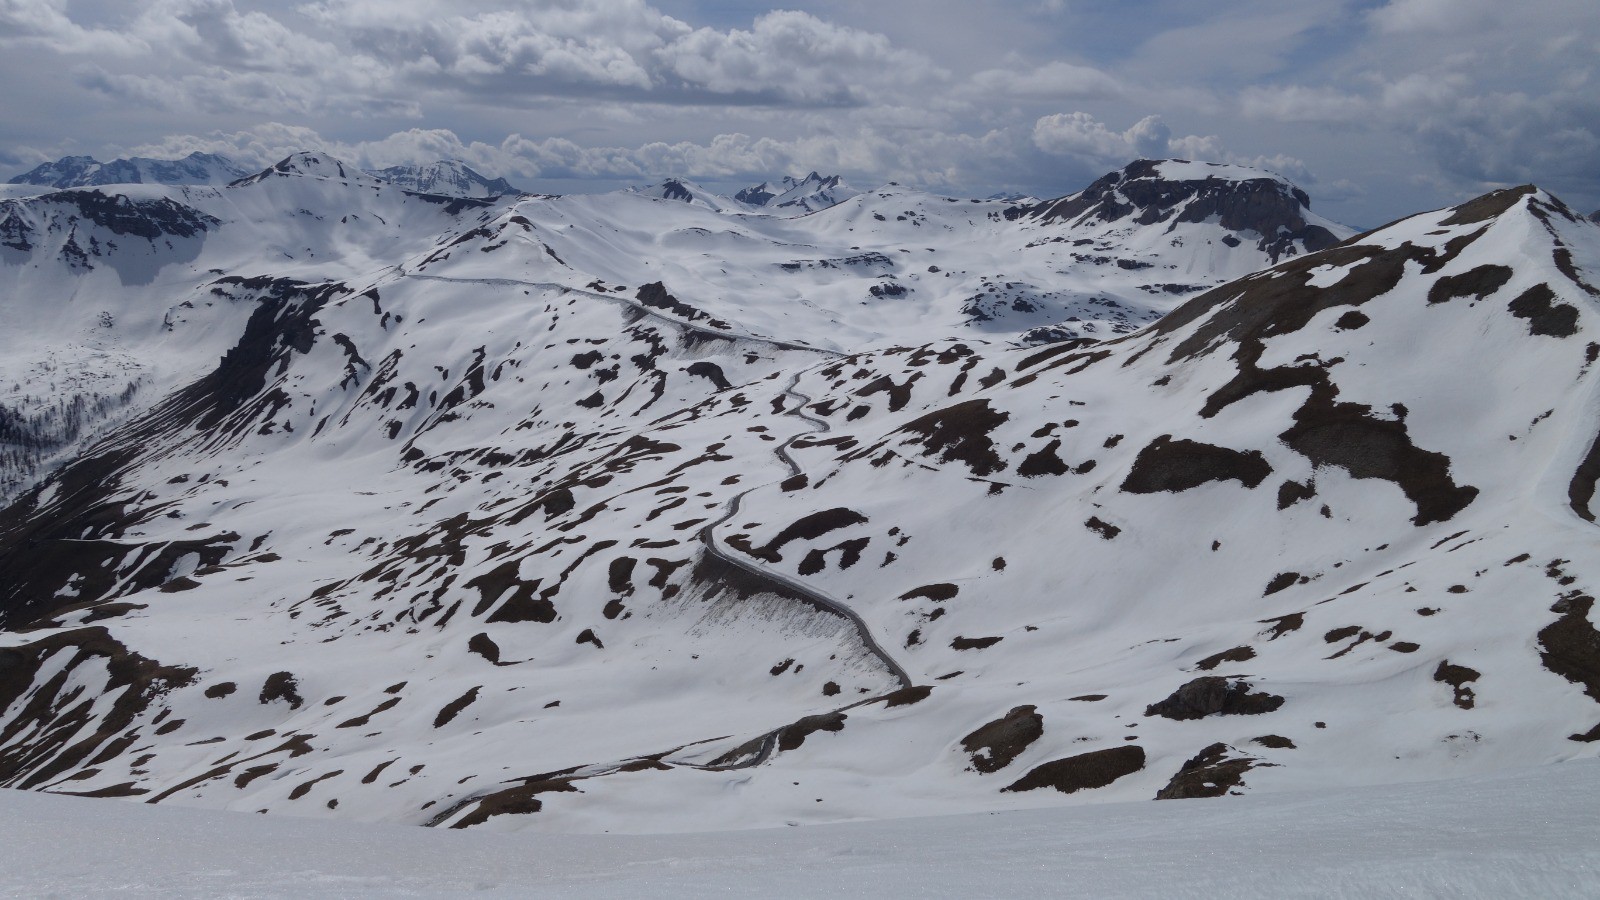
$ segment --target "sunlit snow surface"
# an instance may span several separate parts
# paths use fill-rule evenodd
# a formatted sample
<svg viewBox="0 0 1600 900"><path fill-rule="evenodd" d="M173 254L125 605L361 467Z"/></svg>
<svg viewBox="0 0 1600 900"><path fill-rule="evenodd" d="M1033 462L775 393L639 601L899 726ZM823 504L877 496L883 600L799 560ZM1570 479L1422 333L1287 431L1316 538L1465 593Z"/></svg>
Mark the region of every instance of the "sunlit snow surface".
<svg viewBox="0 0 1600 900"><path fill-rule="evenodd" d="M0 791L0 892L7 896L330 897L408 896L755 897L821 896L1344 897L1591 897L1600 894L1600 815L1592 801L1600 784L1600 762L1583 762L1447 782L1165 803L1118 804L734 832L658 835L509 835L311 821Z"/></svg>

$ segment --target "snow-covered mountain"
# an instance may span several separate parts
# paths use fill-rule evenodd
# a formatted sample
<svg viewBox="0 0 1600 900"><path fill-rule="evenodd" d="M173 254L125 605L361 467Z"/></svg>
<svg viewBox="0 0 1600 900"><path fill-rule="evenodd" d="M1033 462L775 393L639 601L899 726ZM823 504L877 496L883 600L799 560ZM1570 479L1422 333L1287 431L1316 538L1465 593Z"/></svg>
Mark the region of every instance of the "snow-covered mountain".
<svg viewBox="0 0 1600 900"><path fill-rule="evenodd" d="M673 177L649 184L625 189L622 193L657 200L671 201L718 212L743 212L747 211L741 204L735 203L688 179Z"/></svg>
<svg viewBox="0 0 1600 900"><path fill-rule="evenodd" d="M66 156L54 162L42 164L26 173L11 178L8 183L65 188L119 184L222 185L248 173L226 157L197 151L179 160L154 159L141 157L119 158L102 164L89 156Z"/></svg>
<svg viewBox="0 0 1600 900"><path fill-rule="evenodd" d="M679 831L1434 779L1595 755L1600 639L1592 622L1596 356L1600 354L1600 229L1534 187L1506 190L1356 237L1308 212L1305 195L1272 175L1184 163L1137 163L1077 194L1029 207L880 188L802 218L736 214L636 193L471 202L406 192L321 154L301 154L231 186L56 193L0 205L0 308L17 348L38 345L36 395L52 376L121 358L144 380L105 432L57 447L78 454L0 513L0 785L201 806L460 827Z"/></svg>
<svg viewBox="0 0 1600 900"><path fill-rule="evenodd" d="M776 211L807 213L834 206L861 193L844 182L839 175L823 176L814 171L803 178L785 176L776 182L766 182L740 190L734 195L734 199L748 206Z"/></svg>
<svg viewBox="0 0 1600 900"><path fill-rule="evenodd" d="M466 198L486 198L518 193L518 189L503 178L488 178L458 160L442 160L427 165L403 165L367 171L372 174L398 186L414 192Z"/></svg>

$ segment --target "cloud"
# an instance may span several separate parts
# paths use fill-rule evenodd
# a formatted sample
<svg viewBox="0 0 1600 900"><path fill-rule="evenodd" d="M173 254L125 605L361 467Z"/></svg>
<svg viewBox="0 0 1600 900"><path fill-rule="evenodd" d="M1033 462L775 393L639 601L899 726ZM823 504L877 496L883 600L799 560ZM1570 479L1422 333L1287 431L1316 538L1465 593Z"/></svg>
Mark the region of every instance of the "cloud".
<svg viewBox="0 0 1600 900"><path fill-rule="evenodd" d="M977 94L991 94L1006 98L1018 98L1048 100L1083 99L1108 99L1120 97L1125 89L1114 77L1096 68L1059 61L1053 61L1023 72L1010 69L989 69L974 75L970 81Z"/></svg>
<svg viewBox="0 0 1600 900"><path fill-rule="evenodd" d="M1037 148L1048 154L1073 157L1104 166L1116 166L1138 158L1164 158L1177 157L1217 161L1232 161L1218 137L1193 135L1173 138L1171 129L1157 115L1146 116L1125 131L1115 132L1086 112L1078 112L1043 116L1034 123L1032 141Z"/></svg>
<svg viewBox="0 0 1600 900"><path fill-rule="evenodd" d="M1261 165L1337 196L1352 220L1376 221L1508 182L1534 180L1589 208L1600 201L1600 24L1591 0L1345 0L1301 5L1262 0L1206 5L1162 1L1159 16L1138 5L1015 0L976 5L955 0L799 0L784 10L712 0L493 0L145 0L0 0L0 79L8 86L0 123L0 162L10 166L69 153L124 154L139 146L213 149L265 164L305 145L375 165L449 156L516 180L564 178L563 190L676 173L713 181L827 168L866 184L891 179L958 193L1066 193L1137 156L1174 156Z"/></svg>

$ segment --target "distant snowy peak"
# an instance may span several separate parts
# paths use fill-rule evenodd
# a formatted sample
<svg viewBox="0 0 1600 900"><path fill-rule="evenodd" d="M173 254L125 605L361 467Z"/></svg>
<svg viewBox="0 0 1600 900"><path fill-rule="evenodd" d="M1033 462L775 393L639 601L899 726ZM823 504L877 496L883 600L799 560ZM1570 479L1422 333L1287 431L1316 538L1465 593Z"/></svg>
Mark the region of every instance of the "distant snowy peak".
<svg viewBox="0 0 1600 900"><path fill-rule="evenodd" d="M814 171L803 178L786 176L775 182L767 182L744 189L734 195L734 199L749 206L776 210L780 209L804 212L811 212L830 207L862 193L851 187L838 175L823 176Z"/></svg>
<svg viewBox="0 0 1600 900"><path fill-rule="evenodd" d="M1338 226L1310 212L1310 199L1305 192L1276 173L1242 166L1175 160L1139 160L1102 177L1078 194L1017 208L1008 214L1013 218L1028 218L1043 223L1126 223L1143 226L1169 223L1169 230L1181 223L1213 222L1230 231L1254 233L1260 248L1274 260L1292 252L1314 252L1339 243Z"/></svg>
<svg viewBox="0 0 1600 900"><path fill-rule="evenodd" d="M687 179L681 178L668 178L661 181L640 187L631 188L626 192L654 199L681 202L717 211L729 210L730 205L727 199Z"/></svg>
<svg viewBox="0 0 1600 900"><path fill-rule="evenodd" d="M327 154L309 151L302 151L290 155L267 169L234 182L236 186L253 184L277 177L305 177L376 186L384 185L388 182Z"/></svg>
<svg viewBox="0 0 1600 900"><path fill-rule="evenodd" d="M480 199L518 193L518 189L503 178L489 178L474 170L459 160L442 160L430 164L420 165L401 165L375 170L366 170L370 174L413 192L465 198Z"/></svg>
<svg viewBox="0 0 1600 900"><path fill-rule="evenodd" d="M1021 192L998 192L983 199L994 201L1001 201L1020 204L1031 205L1039 203L1041 199L1032 195Z"/></svg>
<svg viewBox="0 0 1600 900"><path fill-rule="evenodd" d="M9 179L9 184L24 184L63 188L135 183L179 185L223 185L249 173L222 155L195 152L180 160L169 160L138 157L117 159L102 163L89 156L69 156L39 166L28 172Z"/></svg>

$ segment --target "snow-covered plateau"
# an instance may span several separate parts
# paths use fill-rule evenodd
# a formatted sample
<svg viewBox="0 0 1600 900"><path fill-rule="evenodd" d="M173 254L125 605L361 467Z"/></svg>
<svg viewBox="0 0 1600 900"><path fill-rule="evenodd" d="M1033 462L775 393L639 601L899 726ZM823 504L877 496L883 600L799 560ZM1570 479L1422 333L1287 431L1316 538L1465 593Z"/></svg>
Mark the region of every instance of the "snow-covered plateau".
<svg viewBox="0 0 1600 900"><path fill-rule="evenodd" d="M223 185L128 184L8 194L0 203L0 520L0 787L306 818L505 831L665 834L840 823L926 855L998 820L1017 836L1058 821L1104 842L1156 822L1190 822L1199 841L1231 822L1273 846L1310 795L1335 806L1409 796L1394 815L1422 815L1412 782L1545 786L1587 777L1600 740L1600 637L1593 620L1600 454L1600 227L1534 186L1507 189L1358 235L1313 213L1303 190L1259 169L1139 160L1073 194L1035 202L945 198L893 185L775 211L677 180L605 195L454 197L416 191L314 152ZM1428 843L1369 847L1393 879ZM1564 891L1591 857L1561 851L1544 883ZM767 184L817 197L823 176ZM1120 803L1230 796L1219 804Z"/></svg>
<svg viewBox="0 0 1600 900"><path fill-rule="evenodd" d="M1592 799L1600 786L1600 765L1589 761L1447 781L1161 804L1123 803L729 832L650 835L465 833L127 804L0 790L0 895L20 897L155 896L178 898L545 897L906 897L1063 896L1105 898L1207 898L1378 897L1525 898L1593 897L1600 892L1600 861Z"/></svg>

